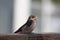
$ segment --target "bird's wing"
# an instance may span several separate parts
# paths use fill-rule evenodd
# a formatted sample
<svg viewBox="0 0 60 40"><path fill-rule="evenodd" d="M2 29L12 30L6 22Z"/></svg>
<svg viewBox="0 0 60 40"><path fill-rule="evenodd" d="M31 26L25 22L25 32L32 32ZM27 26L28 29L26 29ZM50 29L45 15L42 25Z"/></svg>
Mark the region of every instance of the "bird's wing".
<svg viewBox="0 0 60 40"><path fill-rule="evenodd" d="M28 29L27 28L28 32L32 32L34 28L34 23L32 23Z"/></svg>
<svg viewBox="0 0 60 40"><path fill-rule="evenodd" d="M24 25L19 28L15 33L22 32L20 31L28 30L31 25L32 25L32 21L27 21Z"/></svg>
<svg viewBox="0 0 60 40"><path fill-rule="evenodd" d="M21 30L26 30L27 29L27 25L26 25L22 27Z"/></svg>
<svg viewBox="0 0 60 40"><path fill-rule="evenodd" d="M22 26L15 32L13 33L17 33L23 30L24 28L25 30L26 24L26 23Z"/></svg>

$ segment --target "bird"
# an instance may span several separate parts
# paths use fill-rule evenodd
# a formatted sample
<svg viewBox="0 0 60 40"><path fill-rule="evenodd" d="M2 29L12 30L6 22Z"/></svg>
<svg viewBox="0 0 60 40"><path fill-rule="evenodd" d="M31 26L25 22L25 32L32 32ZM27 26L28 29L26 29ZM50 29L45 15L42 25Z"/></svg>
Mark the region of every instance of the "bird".
<svg viewBox="0 0 60 40"><path fill-rule="evenodd" d="M29 16L29 17L26 23L23 25L16 31L13 33L32 33L33 29L34 31L35 26L33 25L36 25L36 21L37 17L33 15Z"/></svg>

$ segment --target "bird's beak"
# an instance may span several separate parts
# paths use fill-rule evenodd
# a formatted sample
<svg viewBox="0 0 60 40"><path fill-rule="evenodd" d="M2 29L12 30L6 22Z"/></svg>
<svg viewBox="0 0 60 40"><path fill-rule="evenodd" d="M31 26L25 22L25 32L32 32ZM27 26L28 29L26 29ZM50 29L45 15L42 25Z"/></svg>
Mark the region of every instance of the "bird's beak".
<svg viewBox="0 0 60 40"><path fill-rule="evenodd" d="M38 17L35 18L38 19Z"/></svg>
<svg viewBox="0 0 60 40"><path fill-rule="evenodd" d="M36 15L36 20L38 20L38 17Z"/></svg>

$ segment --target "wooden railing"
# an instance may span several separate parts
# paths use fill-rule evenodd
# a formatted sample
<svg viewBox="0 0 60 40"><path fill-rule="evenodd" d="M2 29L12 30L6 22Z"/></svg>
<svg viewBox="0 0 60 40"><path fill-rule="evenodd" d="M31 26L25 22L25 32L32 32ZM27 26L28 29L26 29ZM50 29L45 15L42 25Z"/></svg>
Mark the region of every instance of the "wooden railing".
<svg viewBox="0 0 60 40"><path fill-rule="evenodd" d="M0 34L0 40L42 40L42 35L40 34Z"/></svg>
<svg viewBox="0 0 60 40"><path fill-rule="evenodd" d="M60 40L60 34L0 34L0 40Z"/></svg>
<svg viewBox="0 0 60 40"><path fill-rule="evenodd" d="M43 40L60 40L60 33L51 33L49 34L45 34L41 35L43 36Z"/></svg>

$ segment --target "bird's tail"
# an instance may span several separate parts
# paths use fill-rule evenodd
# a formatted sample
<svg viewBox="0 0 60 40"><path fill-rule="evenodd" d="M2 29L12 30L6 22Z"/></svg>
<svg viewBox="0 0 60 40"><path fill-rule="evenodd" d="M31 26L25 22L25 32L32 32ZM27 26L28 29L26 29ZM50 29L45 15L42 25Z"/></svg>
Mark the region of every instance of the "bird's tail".
<svg viewBox="0 0 60 40"><path fill-rule="evenodd" d="M16 33L18 33L18 31L13 32Z"/></svg>
<svg viewBox="0 0 60 40"><path fill-rule="evenodd" d="M17 33L23 31L20 29L16 31L13 33Z"/></svg>

